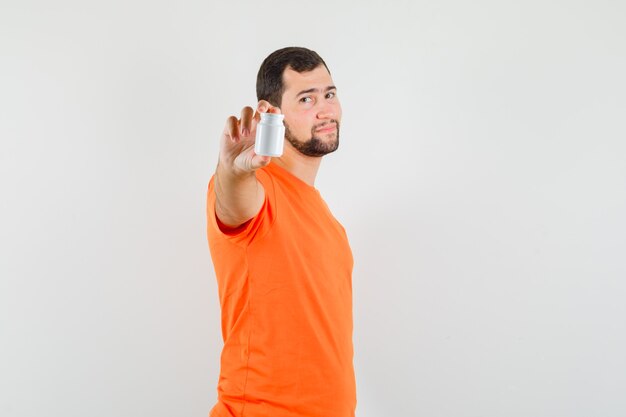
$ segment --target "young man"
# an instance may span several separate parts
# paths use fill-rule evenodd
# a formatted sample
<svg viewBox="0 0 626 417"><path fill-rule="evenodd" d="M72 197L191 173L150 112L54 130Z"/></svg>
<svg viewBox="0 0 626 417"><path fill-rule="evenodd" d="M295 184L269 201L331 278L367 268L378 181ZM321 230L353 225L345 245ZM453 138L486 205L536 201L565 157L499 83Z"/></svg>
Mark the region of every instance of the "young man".
<svg viewBox="0 0 626 417"><path fill-rule="evenodd" d="M244 107L239 118L230 116L221 137L219 163L209 184L207 205L208 239L218 283L224 345L222 353L217 403L210 412L210 417L354 417L356 402L352 333L352 256L345 231L329 210L314 183L323 156L338 149L341 107L328 67L318 54L305 48L290 47L275 51L264 60L257 75L257 109ZM256 127L262 112L284 113L285 141L284 154L276 159L254 154Z"/></svg>

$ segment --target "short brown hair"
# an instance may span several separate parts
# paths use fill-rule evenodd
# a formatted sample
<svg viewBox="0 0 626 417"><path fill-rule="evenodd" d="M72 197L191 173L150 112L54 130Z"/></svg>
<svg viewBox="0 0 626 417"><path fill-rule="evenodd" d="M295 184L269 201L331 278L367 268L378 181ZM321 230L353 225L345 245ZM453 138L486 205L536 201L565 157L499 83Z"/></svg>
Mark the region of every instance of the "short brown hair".
<svg viewBox="0 0 626 417"><path fill-rule="evenodd" d="M301 47L287 47L275 51L265 58L258 71L256 86L257 100L266 100L274 106L280 107L285 87L283 80L283 73L286 68L289 67L299 73L311 71L322 65L330 72L323 59L314 51Z"/></svg>

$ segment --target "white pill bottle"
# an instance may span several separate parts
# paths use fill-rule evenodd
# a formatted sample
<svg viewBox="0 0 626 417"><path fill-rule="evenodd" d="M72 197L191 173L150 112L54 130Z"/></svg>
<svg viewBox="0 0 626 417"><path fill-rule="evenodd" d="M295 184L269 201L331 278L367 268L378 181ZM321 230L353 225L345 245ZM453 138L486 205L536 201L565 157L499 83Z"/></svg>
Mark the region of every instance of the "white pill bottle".
<svg viewBox="0 0 626 417"><path fill-rule="evenodd" d="M255 148L255 153L258 155L277 157L283 154L285 127L283 123L284 118L284 114L264 113L260 113L261 119L256 127Z"/></svg>

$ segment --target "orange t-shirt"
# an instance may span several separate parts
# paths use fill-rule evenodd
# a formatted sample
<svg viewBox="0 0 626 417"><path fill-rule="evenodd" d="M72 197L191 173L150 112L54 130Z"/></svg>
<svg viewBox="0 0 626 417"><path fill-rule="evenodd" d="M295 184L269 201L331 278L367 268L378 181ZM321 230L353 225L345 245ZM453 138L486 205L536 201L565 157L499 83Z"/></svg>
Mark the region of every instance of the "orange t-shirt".
<svg viewBox="0 0 626 417"><path fill-rule="evenodd" d="M355 378L353 364L352 276L353 259L344 228L333 216L317 189L307 184L272 162L268 167L257 170L256 177L263 185L266 197L260 212L252 219L234 232L224 234L215 215L214 177L209 183L207 206L208 240L218 284L224 345L222 351L217 403L210 412L210 417L354 417L356 402Z"/></svg>

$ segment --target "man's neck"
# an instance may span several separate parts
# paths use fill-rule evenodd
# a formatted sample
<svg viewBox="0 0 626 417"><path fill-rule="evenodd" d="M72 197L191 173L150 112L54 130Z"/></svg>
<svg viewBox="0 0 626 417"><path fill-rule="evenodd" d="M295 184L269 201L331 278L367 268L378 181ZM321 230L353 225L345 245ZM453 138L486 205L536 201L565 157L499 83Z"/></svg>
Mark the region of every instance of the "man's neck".
<svg viewBox="0 0 626 417"><path fill-rule="evenodd" d="M295 149L290 143L286 141L284 147L284 152L282 156L277 158L272 158L272 161L298 178L313 187L321 163L322 157L310 157L302 154Z"/></svg>

